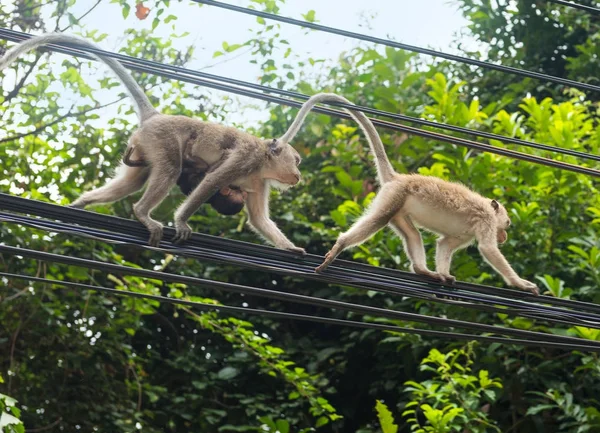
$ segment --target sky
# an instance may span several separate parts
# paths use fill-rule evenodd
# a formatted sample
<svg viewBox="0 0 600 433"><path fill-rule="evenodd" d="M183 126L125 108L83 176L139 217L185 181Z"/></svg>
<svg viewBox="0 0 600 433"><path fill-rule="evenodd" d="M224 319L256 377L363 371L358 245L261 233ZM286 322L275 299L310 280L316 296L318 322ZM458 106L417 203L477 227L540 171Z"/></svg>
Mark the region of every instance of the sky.
<svg viewBox="0 0 600 433"><path fill-rule="evenodd" d="M459 34L468 23L457 9L456 3L450 0L335 0L289 0L281 6L280 15L301 19L304 13L314 9L316 19L320 24L458 54L454 41L460 36L461 42L471 45L471 40ZM154 36L167 37L174 32L180 34L187 32L189 36L174 41L175 47L183 49L192 44L195 48L194 59L186 66L191 69L201 69L205 72L255 83L259 83L260 67L249 62L252 58L245 48L215 59L212 54L221 48L224 41L230 44L245 42L253 36L249 29L258 27L255 17L211 6L197 4L192 2L172 0L162 19L171 14L178 18L170 24L161 24L153 32ZM147 19L139 20L135 15L133 6L127 19L123 19L121 6L108 0L103 0L81 21L86 30L95 29L110 36L100 43L101 48L117 52L126 42L125 31L130 28L150 30L156 13L153 0L144 1L151 10ZM299 54L301 59L312 58L336 60L342 52L350 50L360 44L364 46L376 45L326 33L306 30L293 25L281 24L281 35L289 42L293 52ZM234 96L237 106L244 106L244 110L233 110L225 122L254 126L268 118L268 111L264 109L265 103L247 98ZM97 2L93 0L77 0L69 12L78 18ZM118 90L97 90L94 94L102 104L117 99ZM105 125L104 121L117 116L116 106L98 112L101 118L93 122L94 126L101 127ZM60 88L65 110L78 102L78 96ZM53 63L59 71L63 55L53 54ZM250 0L231 0L227 3L248 7ZM211 90L211 97L220 98L231 95ZM283 49L274 55L276 61L283 60ZM323 65L317 62L313 73L319 73ZM8 86L14 77L7 76L3 84ZM54 8L47 7L43 9L45 16ZM128 0L129 4L134 5L136 0Z"/></svg>
<svg viewBox="0 0 600 433"><path fill-rule="evenodd" d="M302 20L302 14L313 9L320 24L445 51L456 52L454 41L459 33L468 23L458 11L455 3L449 0L332 0L288 0L281 8L280 14ZM186 67L193 69L201 69L210 73L257 83L260 72L258 65L250 64L251 54L242 49L213 60L213 53L221 48L223 40L231 44L244 42L253 36L249 29L256 26L256 18L212 6L201 6L187 1L181 2L171 1L171 5L162 17L172 14L179 18L173 22L177 33L189 32L189 36L177 42L177 46L195 45L195 58ZM102 48L115 51L125 43L124 33L127 28L150 29L156 10L152 10L153 2L149 1L145 3L151 9L149 17L142 21L136 18L132 11L126 20L122 19L120 5L103 0L83 21L87 29L96 29L110 36L101 43ZM314 58L336 59L342 51L347 51L360 44L370 44L352 39L320 32L312 31L307 34L305 30L295 26L282 24L281 35L289 41L294 53L307 54ZM253 124L267 117L265 110L244 110L243 119ZM93 4L92 0L79 0L71 11L75 16L79 16ZM166 37L173 31L170 25L160 25L153 34ZM228 2L240 6L248 6L248 0L237 0ZM240 103L245 104L254 102L239 96ZM315 73L324 66L317 63ZM236 118L231 121L239 122L242 118Z"/></svg>

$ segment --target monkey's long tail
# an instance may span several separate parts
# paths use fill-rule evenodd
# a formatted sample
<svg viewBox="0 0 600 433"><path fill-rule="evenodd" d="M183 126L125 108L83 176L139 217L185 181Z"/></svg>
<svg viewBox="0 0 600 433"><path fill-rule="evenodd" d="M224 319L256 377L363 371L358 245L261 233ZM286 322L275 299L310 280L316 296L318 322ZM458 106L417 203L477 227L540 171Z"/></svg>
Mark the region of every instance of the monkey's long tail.
<svg viewBox="0 0 600 433"><path fill-rule="evenodd" d="M158 113L151 103L141 87L137 84L125 68L117 60L97 54L89 53L104 63L112 69L126 88L131 96L136 106L140 124L152 116ZM84 48L100 49L98 46L84 39L70 35L58 33L48 33L27 40L19 44L6 52L5 56L0 59L0 71L7 67L22 54L40 46L55 43L65 43L74 44Z"/></svg>
<svg viewBox="0 0 600 433"><path fill-rule="evenodd" d="M347 109L343 109L357 122L364 133L369 143L371 149L374 155L380 183L382 184L391 180L396 173L391 164L385 151L384 146L372 122L360 111ZM306 117L310 111L317 103L324 102L339 102L352 105L355 105L345 98L341 96L331 93L320 93L313 96L304 103L292 124L281 138L281 141L288 143L293 139L300 129Z"/></svg>

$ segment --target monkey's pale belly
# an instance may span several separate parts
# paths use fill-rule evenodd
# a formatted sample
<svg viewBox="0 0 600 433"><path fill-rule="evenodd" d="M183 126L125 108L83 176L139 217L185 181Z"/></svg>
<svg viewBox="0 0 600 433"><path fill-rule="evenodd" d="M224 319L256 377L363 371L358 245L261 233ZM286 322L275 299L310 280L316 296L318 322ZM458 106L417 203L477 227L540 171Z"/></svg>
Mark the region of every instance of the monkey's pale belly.
<svg viewBox="0 0 600 433"><path fill-rule="evenodd" d="M417 226L438 234L460 238L462 238L470 235L472 229L463 215L435 206L430 205L412 197L408 199L403 211L413 222Z"/></svg>

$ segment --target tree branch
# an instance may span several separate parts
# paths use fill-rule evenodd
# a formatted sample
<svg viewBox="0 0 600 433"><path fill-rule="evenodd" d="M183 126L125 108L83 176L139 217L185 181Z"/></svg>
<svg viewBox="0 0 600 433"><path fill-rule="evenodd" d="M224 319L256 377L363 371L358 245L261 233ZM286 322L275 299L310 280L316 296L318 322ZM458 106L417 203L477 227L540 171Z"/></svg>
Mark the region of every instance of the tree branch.
<svg viewBox="0 0 600 433"><path fill-rule="evenodd" d="M82 115L86 114L92 111L104 108L115 104L123 100L125 97L118 98L119 99L106 104L94 107L81 111L75 112L71 112L72 106L67 114L60 116L54 120L46 124L39 126L32 131L19 134L13 136L0 139L0 144L13 141L22 138L39 133L46 128L54 125L68 118L76 117Z"/></svg>
<svg viewBox="0 0 600 433"><path fill-rule="evenodd" d="M9 102L15 97L16 97L20 90L24 86L25 82L37 65L38 62L41 57L41 54L38 54L33 62L25 74L21 79L15 86L7 95L3 103Z"/></svg>
<svg viewBox="0 0 600 433"><path fill-rule="evenodd" d="M40 428L32 429L26 429L25 431L28 433L39 432L46 431L51 429L60 423L63 419L64 418L60 417L52 423L46 426Z"/></svg>
<svg viewBox="0 0 600 433"><path fill-rule="evenodd" d="M98 0L94 5L78 18L75 19L75 22L78 23L90 13L100 4L102 0ZM68 26L63 29L59 29L59 32L63 32L67 30L73 26L73 23L70 23Z"/></svg>

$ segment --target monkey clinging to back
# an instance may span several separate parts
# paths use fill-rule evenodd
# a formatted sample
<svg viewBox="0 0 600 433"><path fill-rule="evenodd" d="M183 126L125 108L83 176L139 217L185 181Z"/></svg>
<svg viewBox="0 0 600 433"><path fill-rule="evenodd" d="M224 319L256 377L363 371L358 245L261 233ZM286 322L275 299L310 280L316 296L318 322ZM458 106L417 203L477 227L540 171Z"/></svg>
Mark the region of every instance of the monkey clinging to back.
<svg viewBox="0 0 600 433"><path fill-rule="evenodd" d="M396 173L387 156L382 142L371 121L360 111L346 110L359 124L366 136L374 156L380 185L380 189L367 212L346 232L340 235L334 246L327 254L324 261L315 271L323 272L344 249L360 244L388 224L401 237L413 271L451 284L455 279L450 273L450 264L453 253L476 240L483 258L503 277L507 284L539 295L539 290L535 284L518 276L497 247L508 239L506 230L511 223L506 210L499 202L483 197L464 186L434 177L413 174L407 175ZM436 273L427 268L424 246L417 226L439 235L436 253ZM320 98L324 102L339 102L351 104L347 99L334 94ZM298 116L291 127L302 124L303 118Z"/></svg>
<svg viewBox="0 0 600 433"><path fill-rule="evenodd" d="M301 160L299 155L288 143L298 131L300 124L294 123L293 134L290 129L281 139L264 140L230 127L186 117L160 114L153 106L141 88L119 62L109 57L95 55L113 70L130 93L136 106L140 124L138 129L133 133L128 150L137 155L134 159L146 161L147 166L128 166L122 163L117 171L117 176L102 187L84 194L72 204L76 207L83 207L90 204L116 201L139 190L147 183L146 189L142 197L134 206L134 212L139 221L150 231L150 244L157 246L162 237L162 224L150 217L151 212L166 196L181 176L184 162L184 152L193 161L202 160L211 167L199 184L189 192L188 197L175 212L175 243L188 239L192 232L187 221L200 205L210 199L220 190L232 186L247 194L246 204L250 223L255 230L276 247L302 253L306 252L288 240L269 217L268 199L271 187L285 189L298 183L301 176L297 166ZM29 39L10 49L0 61L0 70L6 68L21 54L42 45L56 43L73 44L82 49L97 48L95 44L73 36L61 34L46 34ZM304 115L318 101L318 97L306 102L298 116Z"/></svg>

